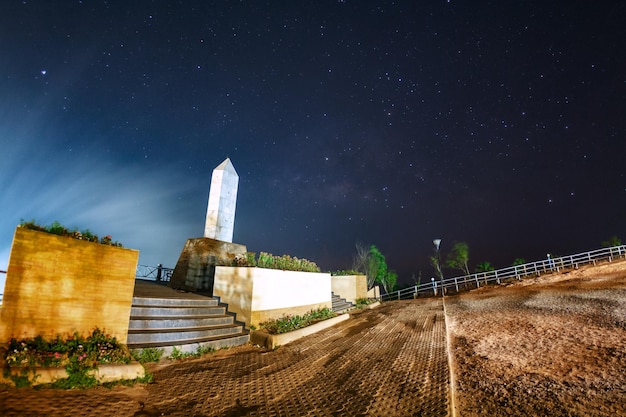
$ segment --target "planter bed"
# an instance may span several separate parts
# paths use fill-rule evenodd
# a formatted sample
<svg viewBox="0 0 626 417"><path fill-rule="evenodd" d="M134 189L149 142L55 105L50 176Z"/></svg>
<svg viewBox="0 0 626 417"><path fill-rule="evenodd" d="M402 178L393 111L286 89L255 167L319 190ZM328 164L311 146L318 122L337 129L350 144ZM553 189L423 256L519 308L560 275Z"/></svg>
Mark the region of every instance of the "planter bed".
<svg viewBox="0 0 626 417"><path fill-rule="evenodd" d="M250 335L250 341L254 344L265 347L268 349L274 349L279 346L281 346L298 339L318 332L350 318L350 314L347 313L342 315L318 322L314 324L291 332L273 335L259 330L252 331Z"/></svg>
<svg viewBox="0 0 626 417"><path fill-rule="evenodd" d="M103 383L121 380L132 380L145 377L145 371L142 365L136 361L129 364L105 364L101 365L96 369L88 372L94 376L99 383ZM28 370L28 378L32 385L38 385L51 383L57 380L67 378L68 376L64 367L43 368L38 367ZM24 368L16 367L9 367L10 374L14 376L21 376ZM14 385L14 382L7 376L0 375L0 384L7 384Z"/></svg>

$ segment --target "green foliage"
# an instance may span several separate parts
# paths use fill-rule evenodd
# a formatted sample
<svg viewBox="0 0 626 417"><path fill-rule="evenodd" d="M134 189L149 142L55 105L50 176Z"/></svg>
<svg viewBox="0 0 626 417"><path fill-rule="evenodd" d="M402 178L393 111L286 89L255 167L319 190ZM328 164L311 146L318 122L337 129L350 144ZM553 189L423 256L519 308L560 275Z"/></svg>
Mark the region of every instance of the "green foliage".
<svg viewBox="0 0 626 417"><path fill-rule="evenodd" d="M207 354L213 353L217 350L212 346L206 346L198 345L196 352L197 355L200 356Z"/></svg>
<svg viewBox="0 0 626 417"><path fill-rule="evenodd" d="M613 236L612 236L607 240L602 242L602 247L608 247L621 246L622 244L621 239L615 235Z"/></svg>
<svg viewBox="0 0 626 417"><path fill-rule="evenodd" d="M515 266L522 265L528 262L523 258L517 258L513 261L512 266Z"/></svg>
<svg viewBox="0 0 626 417"><path fill-rule="evenodd" d="M381 284L387 294L393 291L397 282L397 274L393 271L388 269L385 256L380 252L376 246L372 245L369 252L369 264L368 268L370 272L375 278L375 282Z"/></svg>
<svg viewBox="0 0 626 417"><path fill-rule="evenodd" d="M19 340L14 338L10 340L5 357L5 363L9 366L32 367L46 367L65 366L77 358L93 367L98 364L113 363L129 363L131 359L125 348L117 342L116 338L106 334L96 327L86 339L77 333L67 339L63 339L58 334L54 339L47 340L40 336Z"/></svg>
<svg viewBox="0 0 626 417"><path fill-rule="evenodd" d="M378 249L375 245L371 245L369 255L370 253L369 263L370 269L375 277L375 282L382 284L384 281L388 271L388 268L385 257Z"/></svg>
<svg viewBox="0 0 626 417"><path fill-rule="evenodd" d="M19 227L21 227L32 230L40 231L52 234L74 238L80 240L84 240L111 246L122 247L122 244L116 241L113 241L110 235L105 236L100 240L97 235L95 235L88 229L81 232L75 228L70 230L63 226L58 221L54 221L50 226L41 226L35 223L35 219L27 222L22 219L21 220Z"/></svg>
<svg viewBox="0 0 626 417"><path fill-rule="evenodd" d="M89 365L79 357L72 357L66 366L67 378L57 380L49 385L51 388L66 389L70 389L77 388L82 389L91 388L97 386L98 384L97 380L90 371L96 368Z"/></svg>
<svg viewBox="0 0 626 417"><path fill-rule="evenodd" d="M178 347L174 346L172 349L172 351L169 356L169 358L177 360L177 359L181 359L187 356L190 356L190 354L186 354L181 351Z"/></svg>
<svg viewBox="0 0 626 417"><path fill-rule="evenodd" d="M477 273L481 273L488 272L496 270L495 269L490 262L486 261L479 263L476 267L475 272Z"/></svg>
<svg viewBox="0 0 626 417"><path fill-rule="evenodd" d="M364 275L364 273L355 270L349 269L351 270L342 270L332 271L331 274L333 276L345 276L360 275Z"/></svg>
<svg viewBox="0 0 626 417"><path fill-rule="evenodd" d="M387 293L393 292L396 288L397 280L397 273L391 270L387 272L383 285Z"/></svg>
<svg viewBox="0 0 626 417"><path fill-rule="evenodd" d="M196 358L209 353L213 353L217 350L212 346L206 346L198 345L195 352L184 352L176 346L173 347L172 351L169 356L170 359L179 360L189 358Z"/></svg>
<svg viewBox="0 0 626 417"><path fill-rule="evenodd" d="M368 305L376 301L366 298L360 298L355 300L355 307L359 309L361 309Z"/></svg>
<svg viewBox="0 0 626 417"><path fill-rule="evenodd" d="M136 360L142 364L152 362L159 362L159 361L163 355L164 351L162 349L154 348L145 348L141 349L135 350L131 352L133 356Z"/></svg>
<svg viewBox="0 0 626 417"><path fill-rule="evenodd" d="M313 262L288 255L276 256L266 252L260 252L258 259L255 259L255 253L249 252L244 256L239 256L234 259L232 266L248 267L256 266L260 268L275 269L290 271L313 272L320 272L320 268Z"/></svg>
<svg viewBox="0 0 626 417"><path fill-rule="evenodd" d="M155 381L152 373L144 372L144 376L134 379L128 380L130 379L125 379L114 381L106 382L102 383L103 387L110 389L116 386L122 385L123 386L133 386L138 383L143 384L149 384Z"/></svg>
<svg viewBox="0 0 626 417"><path fill-rule="evenodd" d="M469 259L469 248L467 243L463 242L457 242L453 244L452 251L448 254L446 262L446 267L462 271L464 274L468 275L470 274L468 265Z"/></svg>
<svg viewBox="0 0 626 417"><path fill-rule="evenodd" d="M65 340L58 335L48 341L40 336L18 340L14 338L10 340L3 360L8 367L21 367L20 376L14 379L15 386L25 384L24 377L28 380L27 376L29 372L37 367L55 367L64 366L69 377L55 382L51 386L57 388L85 388L97 385L97 381L92 373L100 364L117 363L129 363L131 358L125 347L117 342L116 338L109 336L96 327L88 337L84 338L77 333Z"/></svg>
<svg viewBox="0 0 626 417"><path fill-rule="evenodd" d="M321 309L313 310L302 315L292 315L284 316L278 319L269 320L259 324L260 328L271 334L280 334L289 332L306 327L317 322L337 316L330 308L323 308Z"/></svg>
<svg viewBox="0 0 626 417"><path fill-rule="evenodd" d="M4 372L4 376L11 380L14 384L16 388L25 388L31 386L40 375L35 376L33 382L29 377L29 368L23 368L20 370L20 374L16 375L11 374L9 369L5 368Z"/></svg>

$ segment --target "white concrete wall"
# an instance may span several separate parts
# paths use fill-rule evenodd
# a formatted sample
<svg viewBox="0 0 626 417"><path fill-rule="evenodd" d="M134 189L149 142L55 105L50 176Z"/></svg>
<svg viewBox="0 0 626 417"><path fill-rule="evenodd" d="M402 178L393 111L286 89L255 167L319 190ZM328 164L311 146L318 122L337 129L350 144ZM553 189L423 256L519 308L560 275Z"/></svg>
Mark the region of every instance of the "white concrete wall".
<svg viewBox="0 0 626 417"><path fill-rule="evenodd" d="M327 273L314 273L276 270L261 268L216 266L213 295L219 297L221 301L228 304L230 311L237 314L237 320L245 323L248 327L252 325L257 326L260 322L281 317L288 314L302 314L318 308L332 307L331 296L331 276Z"/></svg>

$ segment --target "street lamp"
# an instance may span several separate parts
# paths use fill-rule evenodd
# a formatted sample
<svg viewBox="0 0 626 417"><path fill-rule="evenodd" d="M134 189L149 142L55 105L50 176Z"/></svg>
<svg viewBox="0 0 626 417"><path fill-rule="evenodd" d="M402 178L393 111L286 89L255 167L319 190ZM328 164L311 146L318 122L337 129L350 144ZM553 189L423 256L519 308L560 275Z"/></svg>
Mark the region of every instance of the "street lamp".
<svg viewBox="0 0 626 417"><path fill-rule="evenodd" d="M436 255L436 262L437 272L438 272L441 283L441 290L443 296L444 294L443 276L440 263L440 246L442 239L433 239L433 243L435 247Z"/></svg>

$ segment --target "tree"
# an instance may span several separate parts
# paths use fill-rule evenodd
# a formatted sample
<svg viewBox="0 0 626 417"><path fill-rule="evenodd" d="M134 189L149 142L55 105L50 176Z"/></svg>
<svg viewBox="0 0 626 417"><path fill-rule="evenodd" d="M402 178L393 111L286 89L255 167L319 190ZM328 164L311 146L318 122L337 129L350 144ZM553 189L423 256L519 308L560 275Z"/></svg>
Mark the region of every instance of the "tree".
<svg viewBox="0 0 626 417"><path fill-rule="evenodd" d="M608 240L602 242L602 247L611 247L618 246L622 245L621 239L614 235L615 236L611 236Z"/></svg>
<svg viewBox="0 0 626 417"><path fill-rule="evenodd" d="M382 279L381 283L383 286L387 294L395 290L397 281L397 273L394 271L388 271L384 277Z"/></svg>
<svg viewBox="0 0 626 417"><path fill-rule="evenodd" d="M517 266L522 265L526 263L526 260L523 258L516 258L512 264L512 266Z"/></svg>
<svg viewBox="0 0 626 417"><path fill-rule="evenodd" d="M469 260L469 251L468 244L464 242L458 242L453 245L451 252L447 255L446 267L462 271L466 275L470 275L468 264Z"/></svg>
<svg viewBox="0 0 626 417"><path fill-rule="evenodd" d="M358 241L355 245L356 249L356 253L353 257L352 269L360 272L366 275L367 285L368 290L372 288L375 284L376 276L370 269L370 251L365 245Z"/></svg>
<svg viewBox="0 0 626 417"><path fill-rule="evenodd" d="M371 273L374 277L375 282L379 283L382 285L385 279L388 272L388 269L385 257L377 248L377 247L371 244L369 255L369 269Z"/></svg>
<svg viewBox="0 0 626 417"><path fill-rule="evenodd" d="M368 290L372 288L377 283L383 286L386 293L393 291L397 283L397 273L388 269L385 257L376 246L372 245L368 249L358 241L356 244L356 253L353 258L353 262L352 269L366 274Z"/></svg>
<svg viewBox="0 0 626 417"><path fill-rule="evenodd" d="M476 273L480 273L487 272L495 270L495 269L491 264L490 262L486 261L479 263L476 267L475 271Z"/></svg>

